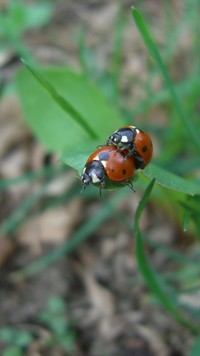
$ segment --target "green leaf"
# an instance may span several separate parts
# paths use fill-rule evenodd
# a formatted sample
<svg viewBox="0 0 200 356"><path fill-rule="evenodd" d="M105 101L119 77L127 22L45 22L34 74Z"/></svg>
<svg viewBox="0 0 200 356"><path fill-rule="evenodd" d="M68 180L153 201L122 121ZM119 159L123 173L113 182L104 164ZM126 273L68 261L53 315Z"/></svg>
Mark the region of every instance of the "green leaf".
<svg viewBox="0 0 200 356"><path fill-rule="evenodd" d="M65 68L55 68L41 71L40 73L29 67L34 76L29 73L26 69L19 72L16 79L18 91L27 122L35 134L46 146L51 151L61 152L67 143L72 152L74 147L79 146L83 149L87 147L88 143L91 139L91 136L100 138L103 145L106 138L115 128L123 125L123 121L120 118L116 110L107 103L103 95L95 85L91 83L83 76Z"/></svg>
<svg viewBox="0 0 200 356"><path fill-rule="evenodd" d="M29 29L38 27L46 25L50 21L53 11L53 3L47 2L43 3L39 3L38 1L38 3L30 5L25 8L26 20L26 28Z"/></svg>
<svg viewBox="0 0 200 356"><path fill-rule="evenodd" d="M146 205L154 185L155 181L154 178L149 184L140 202L136 211L135 218L135 227L136 249L136 256L138 265L141 273L146 283L153 293L158 299L165 309L179 322L187 328L199 334L200 330L200 326L196 326L191 323L186 319L184 317L181 312L177 310L176 306L173 302L167 295L166 291L163 290L158 278L157 273L153 269L148 260L145 253L145 247L144 247L142 235L140 231L139 224L141 215Z"/></svg>
<svg viewBox="0 0 200 356"><path fill-rule="evenodd" d="M33 337L30 332L29 332L25 330L21 330L17 332L16 331L15 340L16 346L18 346L22 348L26 347L31 344L32 340L33 342Z"/></svg>
<svg viewBox="0 0 200 356"><path fill-rule="evenodd" d="M64 313L65 307L64 301L59 297L57 296L51 296L48 301L48 309L49 313L54 314L60 314L62 315Z"/></svg>
<svg viewBox="0 0 200 356"><path fill-rule="evenodd" d="M199 134L197 134L196 129L192 124L191 119L185 111L180 100L178 95L174 88L174 86L171 80L168 72L166 67L163 62L160 54L155 43L153 38L142 17L138 11L133 7L132 10L132 15L135 22L141 34L149 52L155 61L159 68L165 82L167 88L171 97L171 100L175 109L183 124L189 133L191 137L192 141L196 146L199 151L200 149L200 145Z"/></svg>
<svg viewBox="0 0 200 356"><path fill-rule="evenodd" d="M60 158L65 164L73 168L78 171L79 176L81 176L85 164L87 159L91 154L93 152L97 149L97 146L101 143L97 141L89 141L85 147L79 146L74 147L73 153L72 151L69 146L70 145L65 146L65 147ZM76 157L76 159L73 158Z"/></svg>
<svg viewBox="0 0 200 356"><path fill-rule="evenodd" d="M27 67L30 72L35 78L48 92L57 104L67 113L81 126L82 126L92 139L98 138L98 134L93 130L88 122L86 122L80 113L75 106L71 105L69 101L67 100L60 94L58 92L55 88L43 75L24 60L23 61Z"/></svg>
<svg viewBox="0 0 200 356"><path fill-rule="evenodd" d="M4 24L6 24L6 33L9 37L13 37L16 38L22 35L23 31L25 30L26 24L26 7L23 1L19 0L13 1L15 0L10 0L8 3L8 11L6 15L6 17L4 13L4 20L5 20Z"/></svg>
<svg viewBox="0 0 200 356"><path fill-rule="evenodd" d="M154 179L155 178L157 184L158 184L169 189L186 194L191 195L200 194L200 184L199 184L194 181L187 179L185 179L163 169L153 164L150 164L142 173L144 176L150 179Z"/></svg>

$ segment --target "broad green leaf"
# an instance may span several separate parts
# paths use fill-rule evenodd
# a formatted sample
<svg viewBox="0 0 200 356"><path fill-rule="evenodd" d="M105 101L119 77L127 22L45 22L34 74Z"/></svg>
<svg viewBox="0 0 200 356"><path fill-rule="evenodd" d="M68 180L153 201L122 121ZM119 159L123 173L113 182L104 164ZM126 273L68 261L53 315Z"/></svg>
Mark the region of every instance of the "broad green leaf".
<svg viewBox="0 0 200 356"><path fill-rule="evenodd" d="M103 145L106 139L116 128L123 125L123 121L119 116L118 112L107 102L99 89L82 75L65 68L54 68L43 70L36 74L40 77L36 80L31 73L24 69L18 73L16 80L18 91L27 123L41 142L51 151L61 152L67 144L73 155L73 149L80 146L82 150L88 147L88 143L91 139L87 131L77 120L74 113L77 112L83 119L85 123L100 139ZM68 107L73 109L67 112L63 110L63 106L58 103L60 98L62 102L67 102ZM55 100L54 93L58 94L58 101ZM45 79L42 86L41 83L45 77ZM76 159L75 153L73 158ZM53 87L54 92L51 91Z"/></svg>
<svg viewBox="0 0 200 356"><path fill-rule="evenodd" d="M79 176L82 174L83 168L85 164L87 159L91 154L93 152L97 149L97 146L101 143L97 141L92 141L90 140L87 145L84 148L80 145L75 147L73 151L73 153L71 150L69 146L65 146L60 159L66 164L71 167L78 171Z"/></svg>
<svg viewBox="0 0 200 356"><path fill-rule="evenodd" d="M152 267L147 258L145 251L145 247L143 243L143 240L139 225L141 216L144 209L146 205L154 185L155 181L154 178L149 184L140 202L136 211L135 218L135 226L136 248L136 256L139 268L142 275L146 283L151 290L158 299L165 309L179 322L187 328L199 334L200 330L200 326L193 325L190 321L187 320L177 308L175 303L168 297L166 291L162 287L156 272Z"/></svg>
<svg viewBox="0 0 200 356"><path fill-rule="evenodd" d="M98 133L97 133L92 129L90 124L84 120L84 118L76 107L70 104L69 100L68 100L64 98L62 94L60 94L50 82L43 76L41 72L40 72L33 66L29 64L23 59L23 61L26 66L30 72L35 78L43 87L49 93L53 100L83 128L89 135L92 139L94 139L98 137Z"/></svg>

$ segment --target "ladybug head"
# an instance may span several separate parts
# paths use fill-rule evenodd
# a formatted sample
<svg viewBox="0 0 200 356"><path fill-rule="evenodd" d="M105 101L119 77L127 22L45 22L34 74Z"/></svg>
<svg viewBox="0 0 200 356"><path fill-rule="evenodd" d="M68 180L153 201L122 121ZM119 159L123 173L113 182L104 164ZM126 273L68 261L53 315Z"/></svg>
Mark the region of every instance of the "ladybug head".
<svg viewBox="0 0 200 356"><path fill-rule="evenodd" d="M81 176L81 180L83 189L84 190L87 185L92 184L98 184L96 185L102 184L104 183L104 179L105 175L104 168L101 162L99 161L93 161L88 163L87 163Z"/></svg>
<svg viewBox="0 0 200 356"><path fill-rule="evenodd" d="M120 143L121 141L122 135L117 132L115 132L115 133L111 135L108 139L107 145L108 144L116 144L116 145Z"/></svg>
<svg viewBox="0 0 200 356"><path fill-rule="evenodd" d="M92 177L86 173L85 172L81 175L82 191L86 188L86 186L92 183Z"/></svg>

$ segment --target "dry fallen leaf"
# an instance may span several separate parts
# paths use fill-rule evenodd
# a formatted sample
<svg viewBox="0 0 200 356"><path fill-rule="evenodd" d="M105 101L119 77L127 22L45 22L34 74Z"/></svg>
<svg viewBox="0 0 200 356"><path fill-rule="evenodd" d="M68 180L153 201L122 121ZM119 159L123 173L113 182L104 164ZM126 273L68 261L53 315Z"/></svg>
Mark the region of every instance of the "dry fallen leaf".
<svg viewBox="0 0 200 356"><path fill-rule="evenodd" d="M36 216L25 222L25 223L19 231L18 236L18 241L22 246L27 246L31 249L32 253L37 255L41 253L41 249L43 244L49 244L56 245L61 243L68 238L71 233L79 215L79 211L81 207L81 203L79 199L75 199L68 204L69 205L59 207L45 211L39 215Z"/></svg>

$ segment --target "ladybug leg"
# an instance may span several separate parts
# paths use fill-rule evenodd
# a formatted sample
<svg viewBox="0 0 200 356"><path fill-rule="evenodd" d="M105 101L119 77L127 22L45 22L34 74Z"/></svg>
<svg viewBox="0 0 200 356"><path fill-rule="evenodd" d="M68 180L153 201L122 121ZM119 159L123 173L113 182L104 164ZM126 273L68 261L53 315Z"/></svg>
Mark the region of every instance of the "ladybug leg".
<svg viewBox="0 0 200 356"><path fill-rule="evenodd" d="M127 150L128 152L128 154L124 155L124 160L125 160L130 156L132 155L129 153L129 147L130 149L129 145L123 145L122 147L118 147L117 151L114 153L115 155L120 152L121 153L123 154L123 151Z"/></svg>
<svg viewBox="0 0 200 356"><path fill-rule="evenodd" d="M124 160L128 160L126 159L130 157L133 155L133 150L132 150L128 151L128 153L124 156Z"/></svg>
<svg viewBox="0 0 200 356"><path fill-rule="evenodd" d="M144 159L136 152L138 151L133 150L132 154L134 158L136 169L143 169L145 168L145 164Z"/></svg>
<svg viewBox="0 0 200 356"><path fill-rule="evenodd" d="M124 185L129 187L133 192L136 192L131 181L132 180L126 180L123 182L121 183L124 184Z"/></svg>
<svg viewBox="0 0 200 356"><path fill-rule="evenodd" d="M129 179L127 182L127 186L134 192L136 192L131 181Z"/></svg>
<svg viewBox="0 0 200 356"><path fill-rule="evenodd" d="M116 150L116 154L118 152L121 152L125 150L128 150L130 146L128 145L123 145L122 147L118 147L117 151Z"/></svg>
<svg viewBox="0 0 200 356"><path fill-rule="evenodd" d="M134 146L132 149L128 151L128 152L124 158L125 161L127 158L132 156L134 160L136 168L137 169L144 169L145 167L145 163L143 159L139 154L135 148Z"/></svg>
<svg viewBox="0 0 200 356"><path fill-rule="evenodd" d="M101 194L103 188L105 187L105 179L101 181L99 187L99 194L100 198L102 196L102 192Z"/></svg>

